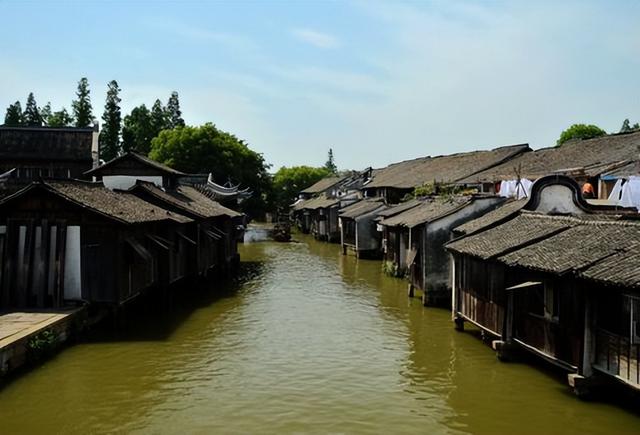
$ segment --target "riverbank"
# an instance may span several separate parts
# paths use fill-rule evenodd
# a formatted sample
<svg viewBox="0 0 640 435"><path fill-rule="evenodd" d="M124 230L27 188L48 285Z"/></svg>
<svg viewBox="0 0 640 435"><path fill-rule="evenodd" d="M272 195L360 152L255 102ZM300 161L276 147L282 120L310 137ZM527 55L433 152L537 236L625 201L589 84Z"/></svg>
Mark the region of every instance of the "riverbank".
<svg viewBox="0 0 640 435"><path fill-rule="evenodd" d="M0 390L0 420L6 433L97 433L116 432L139 433L301 433L557 433L561 427L563 433L633 433L640 422L638 416L609 402L577 401L553 371L526 364L504 364L472 333L456 333L448 310L424 308L419 298L407 298L405 281L384 276L379 263L341 255L339 246L316 242L311 237L295 235L299 243L249 243L241 246L241 276L215 295L209 294L177 306L167 327L158 328L152 313L118 334L106 334L69 348L41 366Z"/></svg>

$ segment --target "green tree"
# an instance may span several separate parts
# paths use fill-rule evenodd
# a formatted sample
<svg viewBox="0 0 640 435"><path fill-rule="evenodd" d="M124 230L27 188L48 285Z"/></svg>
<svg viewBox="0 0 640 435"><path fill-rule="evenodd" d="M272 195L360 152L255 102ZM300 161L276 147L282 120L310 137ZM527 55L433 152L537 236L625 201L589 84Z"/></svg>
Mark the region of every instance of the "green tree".
<svg viewBox="0 0 640 435"><path fill-rule="evenodd" d="M330 148L328 152L328 158L324 166L325 169L329 172L333 174L337 174L337 167L334 161L334 158L332 149Z"/></svg>
<svg viewBox="0 0 640 435"><path fill-rule="evenodd" d="M12 104L7 108L4 121L4 125L14 127L23 125L22 110L20 101L17 101L13 104Z"/></svg>
<svg viewBox="0 0 640 435"><path fill-rule="evenodd" d="M88 127L92 125L93 119L92 109L89 86L87 78L83 77L78 83L76 94L77 99L72 102L72 109L76 127Z"/></svg>
<svg viewBox="0 0 640 435"><path fill-rule="evenodd" d="M331 174L329 170L325 167L318 168L307 166L295 166L293 167L282 167L273 175L273 204L280 209L287 209L294 202L301 191Z"/></svg>
<svg viewBox="0 0 640 435"><path fill-rule="evenodd" d="M102 118L104 122L102 130L99 136L99 154L100 158L106 161L110 160L118 156L120 151L121 112L120 104L121 100L119 96L120 89L116 80L112 80L108 85L104 112Z"/></svg>
<svg viewBox="0 0 640 435"><path fill-rule="evenodd" d="M179 99L178 92L174 91L171 95L168 101L166 108L167 123L168 127L172 129L177 127L181 127L185 126L185 123L182 117L181 118L182 113L180 109Z"/></svg>
<svg viewBox="0 0 640 435"><path fill-rule="evenodd" d="M41 116L33 93L29 93L26 104L25 109L22 116L24 125L29 126L42 126L43 121Z"/></svg>
<svg viewBox="0 0 640 435"><path fill-rule="evenodd" d="M570 127L562 132L557 142L556 146L561 146L566 142L572 139L588 139L602 136L606 135L606 132L600 128L594 125L579 124L575 124Z"/></svg>
<svg viewBox="0 0 640 435"><path fill-rule="evenodd" d="M74 118L70 115L66 108L63 107L61 110L53 112L47 119L47 125L50 127L65 127L72 126L74 122Z"/></svg>
<svg viewBox="0 0 640 435"><path fill-rule="evenodd" d="M170 129L169 124L167 113L160 100L157 98L152 107L151 112L151 124L153 131L152 137L157 137L160 132L166 129Z"/></svg>
<svg viewBox="0 0 640 435"><path fill-rule="evenodd" d="M185 126L176 128L172 130L163 130L152 142L149 157L176 169L188 173L211 173L217 183L223 184L228 181L249 188L253 191L253 196L248 200L242 203L242 208L250 215L256 217L262 216L266 210L268 197L270 190L271 180L267 171L269 167L262 155L250 149L246 143L229 133L219 130L211 122L198 127Z"/></svg>
<svg viewBox="0 0 640 435"><path fill-rule="evenodd" d="M49 118L50 118L52 114L51 107L51 103L47 101L47 104L43 107L39 109L40 115L44 125L49 125Z"/></svg>
<svg viewBox="0 0 640 435"><path fill-rule="evenodd" d="M134 151L146 155L148 154L151 148L151 141L154 136L154 131L151 120L151 114L148 108L143 104L132 110L130 114L124 117L124 121L122 133L122 148L124 152Z"/></svg>

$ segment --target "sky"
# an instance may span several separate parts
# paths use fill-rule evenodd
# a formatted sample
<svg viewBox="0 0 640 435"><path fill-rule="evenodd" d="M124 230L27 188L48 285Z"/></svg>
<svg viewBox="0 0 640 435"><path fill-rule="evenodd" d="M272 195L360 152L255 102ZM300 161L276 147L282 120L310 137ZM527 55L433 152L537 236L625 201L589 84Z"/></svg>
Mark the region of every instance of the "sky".
<svg viewBox="0 0 640 435"><path fill-rule="evenodd" d="M273 166L323 165L331 147L340 170L379 167L401 160L522 143L538 148L554 145L561 131L574 123L593 123L610 132L618 131L625 117L640 122L640 2L634 1L379 1L375 0L311 1L161 1L54 1L0 0L0 117L8 105L19 99L23 105L29 92L33 92L40 106L50 101L54 110L70 106L79 78L88 77L95 115L102 115L107 82L115 78L120 84L123 114L143 103L150 107L157 97L166 102L172 90L178 91L185 121L192 126L211 122L245 140Z"/></svg>

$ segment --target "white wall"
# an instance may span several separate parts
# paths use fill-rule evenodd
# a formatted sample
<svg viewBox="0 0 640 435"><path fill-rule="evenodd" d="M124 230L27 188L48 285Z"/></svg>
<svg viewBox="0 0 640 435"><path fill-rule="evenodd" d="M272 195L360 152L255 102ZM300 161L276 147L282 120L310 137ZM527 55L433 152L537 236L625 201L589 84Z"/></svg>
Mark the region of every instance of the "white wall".
<svg viewBox="0 0 640 435"><path fill-rule="evenodd" d="M573 195L573 191L568 186L557 184L552 184L544 187L539 194L539 202L535 210L544 213L557 213L584 214L583 210L576 206Z"/></svg>
<svg viewBox="0 0 640 435"><path fill-rule="evenodd" d="M137 180L146 181L154 183L157 187L162 187L162 176L135 176L115 175L103 176L103 182L105 186L110 189L128 189L134 186Z"/></svg>
<svg viewBox="0 0 640 435"><path fill-rule="evenodd" d="M80 226L68 226L66 236L64 279L64 299L81 299L82 294L81 287L81 251Z"/></svg>

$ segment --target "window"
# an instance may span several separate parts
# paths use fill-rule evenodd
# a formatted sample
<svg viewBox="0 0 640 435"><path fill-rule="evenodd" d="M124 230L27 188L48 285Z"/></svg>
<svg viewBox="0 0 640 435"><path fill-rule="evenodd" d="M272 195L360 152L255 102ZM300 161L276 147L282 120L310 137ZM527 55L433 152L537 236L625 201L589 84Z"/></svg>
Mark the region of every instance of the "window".
<svg viewBox="0 0 640 435"><path fill-rule="evenodd" d="M630 312L630 338L631 344L640 344L640 298L638 297L627 295L626 297L628 301Z"/></svg>
<svg viewBox="0 0 640 435"><path fill-rule="evenodd" d="M557 321L559 316L560 297L552 281L547 281L544 285L544 316L546 319L553 320Z"/></svg>

